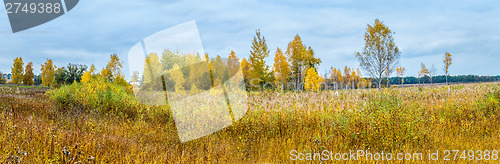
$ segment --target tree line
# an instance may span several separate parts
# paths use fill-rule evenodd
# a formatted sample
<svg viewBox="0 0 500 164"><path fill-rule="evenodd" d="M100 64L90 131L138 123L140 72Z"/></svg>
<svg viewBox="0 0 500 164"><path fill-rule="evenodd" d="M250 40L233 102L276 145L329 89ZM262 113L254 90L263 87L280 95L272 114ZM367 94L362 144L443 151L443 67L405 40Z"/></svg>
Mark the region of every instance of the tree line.
<svg viewBox="0 0 500 164"><path fill-rule="evenodd" d="M463 75L449 76L443 75L433 76L431 81L431 77L428 75L424 75L426 76L420 77L421 78L411 76L405 77L391 77L390 79L390 83L394 85L409 84L422 84L443 83L467 83L486 82L495 82L500 81L500 76L489 76L467 75ZM404 83L401 82L401 80L404 80Z"/></svg>
<svg viewBox="0 0 500 164"><path fill-rule="evenodd" d="M260 29L257 30L252 42L249 59L243 58L241 64L244 76L245 84L249 90L262 90L266 88L270 89L291 90L313 90L317 91L321 88L320 84L324 82L325 78L317 73L317 68L322 61L316 57L313 49L303 44L301 37L297 34L291 42L289 42L285 52L283 52L278 46L276 49L273 67L269 68L265 62L265 58L269 56L270 51L266 43L265 37L261 36Z"/></svg>
<svg viewBox="0 0 500 164"><path fill-rule="evenodd" d="M143 84L140 88L159 90L166 88L177 90L206 89L210 88L209 83L213 86L218 85L235 75L241 68L243 76L242 81L249 91L273 90L314 91L329 89L354 89L387 87L393 84L412 84L462 82L478 82L499 81L498 77L490 76L463 75L459 76L449 76L449 70L452 63L452 55L448 52L444 53L443 68L444 75L436 75L437 68L433 64L429 69L424 63L420 64L420 69L417 77L403 77L407 69L399 64L401 53L394 40L394 33L381 21L376 19L373 25L368 24L364 36L365 44L362 51L354 53L354 57L360 62L360 68L343 67L337 68L331 67L326 74L320 75L317 70L322 60L316 56L315 52L311 46L304 45L301 38L297 33L287 45L285 50L277 46L274 52L274 63L270 66L265 63L265 58L269 57L271 52L266 42L266 38L261 34L260 29L256 30L251 46L250 57L240 60L232 50L226 59L218 55L213 59L209 59L207 54L185 53L166 50L160 56L153 52L146 57L142 76L137 72L133 72L130 81L134 83L139 82ZM116 54L111 54L109 64L98 73L93 64L87 72L87 66L78 64L69 64L64 67L57 68L49 58L42 66L40 78L41 83L45 86L56 86L89 80L98 76L111 81L120 81L120 83L127 83L120 71L122 65ZM16 84L33 85L33 63L29 62L24 69L24 64L20 56L14 60L12 71L12 79L11 83ZM363 76L361 69L369 76ZM203 62L207 65L199 65ZM397 77L391 77L395 73Z"/></svg>
<svg viewBox="0 0 500 164"><path fill-rule="evenodd" d="M144 64L144 68L141 75L137 70L132 73L131 82L134 88L145 90L152 90L161 91L163 90L180 92L189 91L196 93L202 90L208 90L213 87L220 86L223 82L227 81L239 71L240 65L239 59L235 54L233 50L226 59L218 55L216 58L210 59L206 53L203 57L200 54L187 52L187 53L169 50L165 49L162 53L160 58L157 53L153 52L146 57Z"/></svg>
<svg viewBox="0 0 500 164"><path fill-rule="evenodd" d="M401 53L394 40L393 33L382 21L376 19L373 25L368 24L364 35L365 45L362 51L353 53L360 63L360 67L370 76L364 78L359 68L350 68L346 66L342 69L331 67L327 74L321 75L317 72L317 68L322 62L320 58L316 58L313 48L304 45L298 33L289 44L284 52L278 47L275 52L274 63L271 69L265 64L264 59L269 56L270 51L266 44L265 37L261 36L260 30L257 30L252 43L249 60L243 58L241 64L245 79L245 84L249 90L263 90L267 89L288 90L303 90L316 91L324 89L357 89L377 87L378 88L390 86L392 84L408 84L427 83L470 82L497 81L499 78L484 76L482 77L470 75L464 76L449 76L449 72L452 61L452 56L450 52L445 52L443 62L443 70L446 75L436 76L437 67L434 65L429 69L421 62L421 69L418 73L418 77L403 77L407 69L399 64ZM397 77L390 77L395 73Z"/></svg>
<svg viewBox="0 0 500 164"><path fill-rule="evenodd" d="M88 66L80 64L74 64L70 63L66 66L57 68L51 59L47 59L45 63L41 64L40 75L36 76L36 79L33 70L33 63L29 62L25 67L22 57L18 57L14 59L11 69L11 79L10 84L31 86L32 85L42 85L48 87L57 87L78 82L87 82L94 78L100 77L112 82L116 82L123 85L128 85L128 84L121 72L122 65L117 55L116 54L112 54L107 66L99 73L95 73L95 65L90 66L90 71L87 71ZM7 79L0 73L0 84L5 84Z"/></svg>

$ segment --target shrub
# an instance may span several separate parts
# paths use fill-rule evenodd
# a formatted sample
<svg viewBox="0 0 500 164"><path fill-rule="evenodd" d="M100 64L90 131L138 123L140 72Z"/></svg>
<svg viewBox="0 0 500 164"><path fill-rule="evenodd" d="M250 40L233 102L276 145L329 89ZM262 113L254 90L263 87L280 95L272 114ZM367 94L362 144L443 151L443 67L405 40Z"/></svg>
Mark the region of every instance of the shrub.
<svg viewBox="0 0 500 164"><path fill-rule="evenodd" d="M132 87L122 76L119 76L115 78L113 82L115 84L119 86L120 86L124 87L126 92L130 94L134 93L133 92Z"/></svg>
<svg viewBox="0 0 500 164"><path fill-rule="evenodd" d="M335 133L348 143L349 146L360 146L377 150L387 150L391 151L399 149L409 145L418 145L425 149L429 140L429 131L426 127L428 120L424 111L416 104L404 104L399 98L384 92L377 98L372 98L363 106L361 110L351 111L342 111L337 114L337 118L334 124Z"/></svg>
<svg viewBox="0 0 500 164"><path fill-rule="evenodd" d="M100 78L96 78L86 83L74 83L70 85L64 85L58 89L47 92L48 97L55 102L59 109L66 110L72 110L95 111L102 114L112 113L129 118L136 117L140 108L139 105L133 96L127 92L125 87L117 84L111 83L104 79Z"/></svg>
<svg viewBox="0 0 500 164"><path fill-rule="evenodd" d="M487 95L486 102L484 109L484 115L485 117L489 117L492 115L498 115L499 113L498 109L500 109L500 90L496 90L492 93Z"/></svg>

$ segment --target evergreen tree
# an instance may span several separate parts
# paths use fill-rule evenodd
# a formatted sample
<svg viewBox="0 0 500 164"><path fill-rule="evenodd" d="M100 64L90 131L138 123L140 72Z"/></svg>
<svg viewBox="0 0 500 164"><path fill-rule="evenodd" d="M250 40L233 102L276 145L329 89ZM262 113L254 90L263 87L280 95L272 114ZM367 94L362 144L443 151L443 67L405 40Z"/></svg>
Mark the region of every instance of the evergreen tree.
<svg viewBox="0 0 500 164"><path fill-rule="evenodd" d="M262 86L266 81L265 81L268 76L268 67L265 63L264 58L268 57L269 56L269 52L268 47L266 43L265 37L261 36L260 29L256 30L256 35L253 40L252 43L251 51L250 52L251 54L249 58L250 70L249 74L251 87L255 87L259 86L262 87Z"/></svg>

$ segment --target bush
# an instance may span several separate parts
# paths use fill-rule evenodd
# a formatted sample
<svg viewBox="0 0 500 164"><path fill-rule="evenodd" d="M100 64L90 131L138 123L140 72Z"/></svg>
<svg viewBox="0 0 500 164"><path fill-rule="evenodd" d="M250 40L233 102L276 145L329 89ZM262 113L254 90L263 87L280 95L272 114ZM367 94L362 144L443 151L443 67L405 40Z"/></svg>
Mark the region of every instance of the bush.
<svg viewBox="0 0 500 164"><path fill-rule="evenodd" d="M484 115L485 117L489 117L492 115L498 115L500 114L498 110L500 109L500 90L496 90L492 93L487 95L486 102L484 109Z"/></svg>
<svg viewBox="0 0 500 164"><path fill-rule="evenodd" d="M410 145L414 146L418 145L422 148L426 148L429 141L428 117L422 109L416 104L405 104L396 96L385 93L381 93L378 98L370 98L368 102L360 110L350 111L342 111L336 114L336 120L334 124L335 133L347 142L348 146L361 146L365 148L371 148L377 150L387 150L391 151L400 149Z"/></svg>
<svg viewBox="0 0 500 164"><path fill-rule="evenodd" d="M48 97L55 102L59 109L66 110L80 110L105 114L111 113L130 118L136 117L140 108L139 104L131 94L127 93L127 88L117 84L111 83L104 79L100 78L96 78L86 83L74 83L70 85L64 85L58 89L47 92Z"/></svg>

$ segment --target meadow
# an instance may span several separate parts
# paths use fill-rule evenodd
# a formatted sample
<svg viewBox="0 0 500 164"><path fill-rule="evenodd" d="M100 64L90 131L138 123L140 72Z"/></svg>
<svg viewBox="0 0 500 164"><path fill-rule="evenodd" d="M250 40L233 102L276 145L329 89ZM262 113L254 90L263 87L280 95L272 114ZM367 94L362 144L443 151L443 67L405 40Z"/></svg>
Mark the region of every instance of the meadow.
<svg viewBox="0 0 500 164"><path fill-rule="evenodd" d="M448 86L421 86L400 88L347 90L312 92L248 92L248 102L249 110L243 118L229 127L202 138L184 143L180 143L171 114L165 106L148 106L137 103L129 91L109 84L79 83L53 90L42 88L28 88L0 87L0 162L5 163L75 163L186 163L215 162L232 163L236 162L281 163L291 163L291 151L306 153L320 153L324 150L335 152L346 152L360 150L391 153L440 151L449 150L487 150L492 151L500 148L500 83L456 84ZM405 162L430 162L426 158ZM457 162L469 162L468 159L457 158ZM495 162L490 154L490 161L483 159L483 162Z"/></svg>

